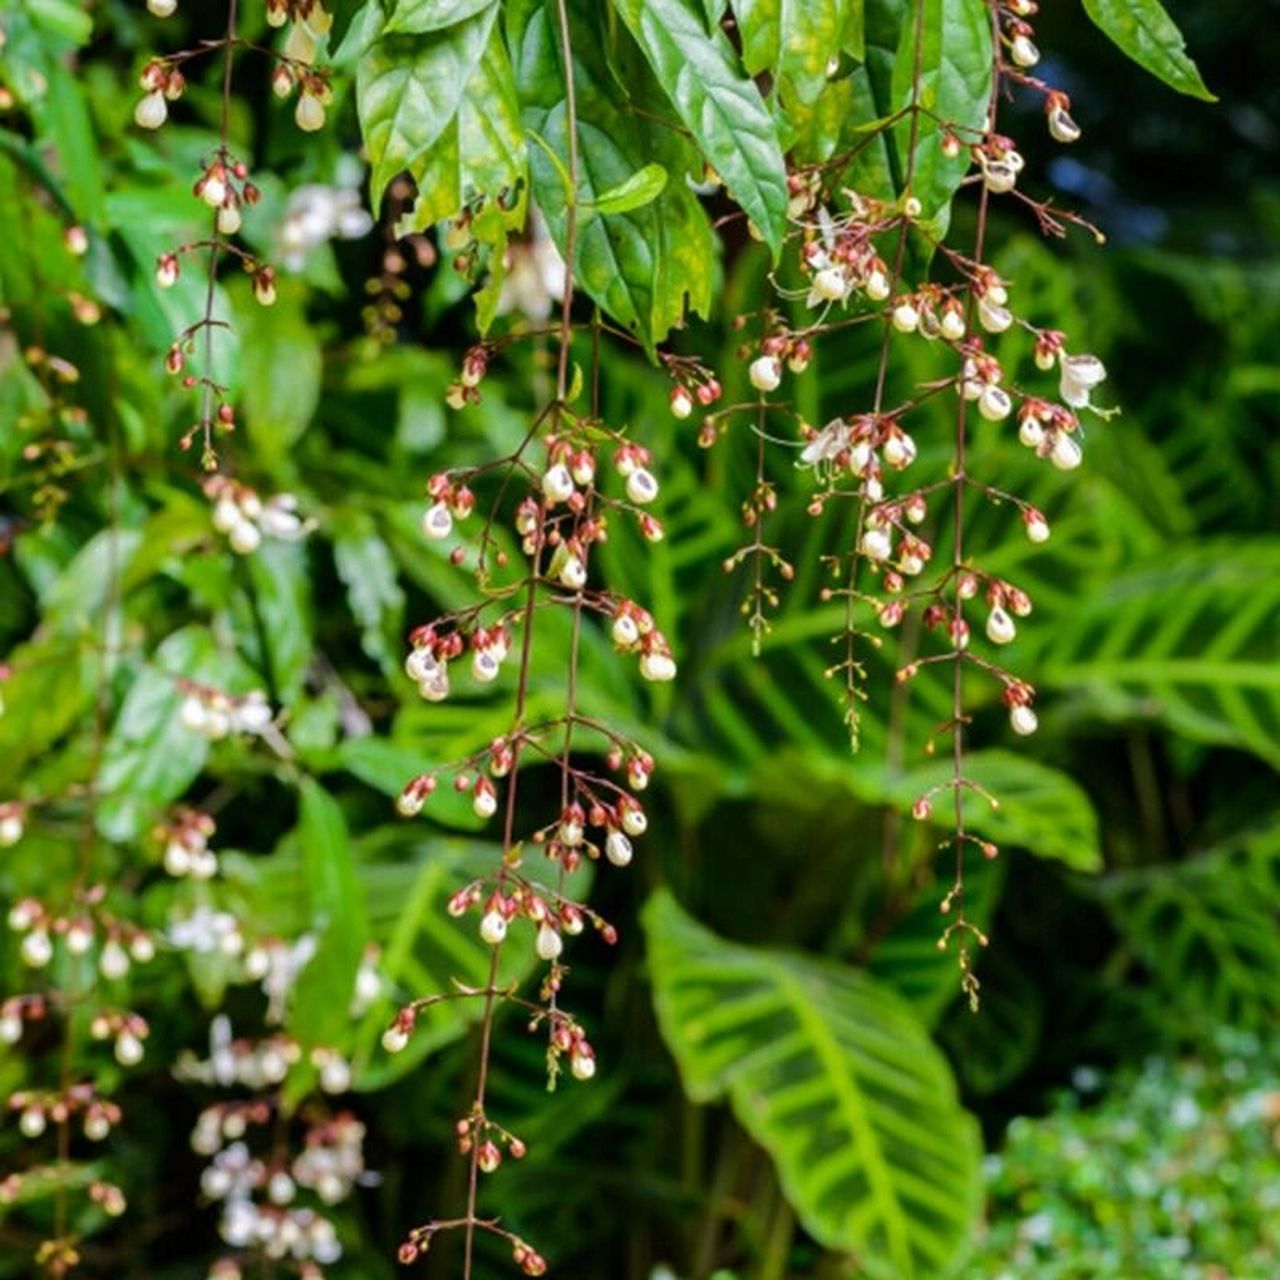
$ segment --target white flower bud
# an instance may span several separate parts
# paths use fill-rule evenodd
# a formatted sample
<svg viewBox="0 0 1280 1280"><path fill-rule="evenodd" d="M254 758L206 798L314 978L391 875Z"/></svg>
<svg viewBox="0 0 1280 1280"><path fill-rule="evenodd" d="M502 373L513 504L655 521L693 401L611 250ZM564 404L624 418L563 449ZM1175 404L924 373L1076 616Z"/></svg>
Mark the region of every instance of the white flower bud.
<svg viewBox="0 0 1280 1280"><path fill-rule="evenodd" d="M868 277L864 287L868 299L874 302L884 301L890 296L891 290L890 283L885 273L878 269L872 271Z"/></svg>
<svg viewBox="0 0 1280 1280"><path fill-rule="evenodd" d="M1073 470L1080 466L1083 457L1082 450L1075 437L1065 432L1058 432L1054 441L1050 457L1056 468L1066 471Z"/></svg>
<svg viewBox="0 0 1280 1280"><path fill-rule="evenodd" d="M506 936L508 926L505 918L499 911L492 910L485 913L481 920L479 932L482 939L487 943L495 946L501 943Z"/></svg>
<svg viewBox="0 0 1280 1280"><path fill-rule="evenodd" d="M535 947L537 955L541 960L550 962L558 959L563 950L563 940L560 934L548 923L543 923L537 931Z"/></svg>
<svg viewBox="0 0 1280 1280"><path fill-rule="evenodd" d="M575 1079L586 1082L593 1078L596 1072L596 1065L594 1056L586 1054L574 1054L571 1058L571 1072Z"/></svg>
<svg viewBox="0 0 1280 1280"><path fill-rule="evenodd" d="M482 683L490 683L499 675L501 667L500 659L494 650L486 647L475 651L472 660L472 673L475 679Z"/></svg>
<svg viewBox="0 0 1280 1280"><path fill-rule="evenodd" d="M570 554L566 558L559 572L559 579L562 585L571 590L580 590L585 586L587 579L587 571L578 555Z"/></svg>
<svg viewBox="0 0 1280 1280"><path fill-rule="evenodd" d="M256 551L261 544L262 538L261 532L257 526L250 521L242 519L232 527L228 536L229 544L234 552L240 555L248 555Z"/></svg>
<svg viewBox="0 0 1280 1280"><path fill-rule="evenodd" d="M401 1052L408 1044L410 1038L409 1033L397 1023L385 1030L381 1039L382 1047L386 1052L394 1054Z"/></svg>
<svg viewBox="0 0 1280 1280"><path fill-rule="evenodd" d="M653 501L658 493L658 484L650 472L642 467L634 471L626 480L626 492L630 501L638 505L645 505Z"/></svg>
<svg viewBox="0 0 1280 1280"><path fill-rule="evenodd" d="M1012 59L1017 66L1026 69L1033 67L1040 61L1040 53L1037 47L1029 37L1023 34L1018 34L1011 42L1010 51Z"/></svg>
<svg viewBox="0 0 1280 1280"><path fill-rule="evenodd" d="M992 608L988 616L986 624L986 635L992 643L1002 645L1010 642L1016 637L1016 626L1010 614L1002 607L997 605Z"/></svg>
<svg viewBox="0 0 1280 1280"><path fill-rule="evenodd" d="M664 682L672 680L677 672L677 666L673 658L668 654L658 651L654 651L642 654L639 665L640 674L645 679L652 682Z"/></svg>
<svg viewBox="0 0 1280 1280"><path fill-rule="evenodd" d="M1001 421L1009 415L1013 407L1012 399L1004 389L996 384L986 384L978 400L978 406L981 416L990 421Z"/></svg>
<svg viewBox="0 0 1280 1280"><path fill-rule="evenodd" d="M1003 194L1012 190L1016 184L1018 169L1007 160L995 160L984 158L982 162L982 174L984 185L992 194Z"/></svg>
<svg viewBox="0 0 1280 1280"><path fill-rule="evenodd" d="M622 814L621 821L622 827L626 834L632 837L641 837L647 829L647 817L644 810L633 804L627 806Z"/></svg>
<svg viewBox="0 0 1280 1280"><path fill-rule="evenodd" d="M447 538L453 530L453 517L446 503L438 501L427 510L423 517L421 525L423 534L429 539L440 540Z"/></svg>
<svg viewBox="0 0 1280 1280"><path fill-rule="evenodd" d="M576 491L570 469L562 463L557 463L549 468L542 477L541 487L544 497L552 505L567 501Z"/></svg>
<svg viewBox="0 0 1280 1280"><path fill-rule="evenodd" d="M47 932L43 929L37 929L25 935L20 948L22 958L27 965L33 968L42 968L49 963L53 955L53 944Z"/></svg>
<svg viewBox="0 0 1280 1280"><path fill-rule="evenodd" d="M606 837L604 850L607 860L616 867L625 867L631 862L633 855L633 847L631 841L623 832L616 830L610 830Z"/></svg>
<svg viewBox="0 0 1280 1280"><path fill-rule="evenodd" d="M987 332L995 334L1004 332L1011 326L1013 319L1011 311L1006 307L995 302L990 295L984 295L978 302L977 309L980 323Z"/></svg>
<svg viewBox="0 0 1280 1280"><path fill-rule="evenodd" d="M24 1021L18 1014L6 1013L0 1016L0 1044L11 1045L16 1044L22 1037L24 1029Z"/></svg>
<svg viewBox="0 0 1280 1280"><path fill-rule="evenodd" d="M29 1139L33 1139L42 1135L46 1128L46 1118L42 1109L35 1107L28 1107L22 1111L19 1120L19 1128L22 1134Z"/></svg>
<svg viewBox="0 0 1280 1280"><path fill-rule="evenodd" d="M152 15L162 19L170 17L176 11L177 5L176 0L147 0L147 9Z"/></svg>
<svg viewBox="0 0 1280 1280"><path fill-rule="evenodd" d="M847 295L848 283L844 272L837 268L829 267L815 273L810 292L811 298L825 302L840 301Z"/></svg>
<svg viewBox="0 0 1280 1280"><path fill-rule="evenodd" d="M100 1111L94 1111L87 1114L84 1123L84 1134L89 1141L100 1142L104 1140L109 1136L111 1127L109 1119Z"/></svg>
<svg viewBox="0 0 1280 1280"><path fill-rule="evenodd" d="M496 792L489 786L476 788L473 797L472 811L479 817L486 820L496 814L498 803Z"/></svg>
<svg viewBox="0 0 1280 1280"><path fill-rule="evenodd" d="M276 1205L287 1205L296 1197L296 1185L291 1177L282 1170L278 1170L271 1177L268 1183L267 1191L269 1199Z"/></svg>
<svg viewBox="0 0 1280 1280"><path fill-rule="evenodd" d="M320 1087L324 1092L332 1095L344 1093L350 1088L352 1076L350 1067L344 1058L334 1052L326 1058L320 1072L319 1079Z"/></svg>
<svg viewBox="0 0 1280 1280"><path fill-rule="evenodd" d="M1037 514L1025 520L1025 527L1028 538L1033 543L1040 544L1046 542L1050 536L1050 527L1041 515Z"/></svg>
<svg viewBox="0 0 1280 1280"><path fill-rule="evenodd" d="M159 91L154 91L144 96L137 104L134 114L135 123L142 128L152 130L160 128L167 118L168 109L164 94Z"/></svg>
<svg viewBox="0 0 1280 1280"><path fill-rule="evenodd" d="M882 562L888 559L892 553L892 540L890 534L887 530L879 528L869 528L864 531L860 544L860 551L869 559L876 562Z"/></svg>
<svg viewBox="0 0 1280 1280"><path fill-rule="evenodd" d="M764 393L769 393L777 389L781 381L782 371L780 361L775 356L763 355L752 362L749 368L749 380L753 388Z"/></svg>
<svg viewBox="0 0 1280 1280"><path fill-rule="evenodd" d="M1034 449L1042 443L1045 434L1043 426L1039 419L1029 415L1021 421L1019 428L1019 441L1026 447Z"/></svg>
<svg viewBox="0 0 1280 1280"><path fill-rule="evenodd" d="M943 337L951 341L958 341L965 336L965 321L961 311L950 306L944 310L940 323L940 331Z"/></svg>
<svg viewBox="0 0 1280 1280"><path fill-rule="evenodd" d="M900 333L911 333L917 329L919 322L919 314L914 305L904 300L896 306L892 313L892 319L893 327Z"/></svg>
<svg viewBox="0 0 1280 1280"><path fill-rule="evenodd" d="M407 675L416 682L420 682L429 678L439 670L439 663L434 654L428 646L414 646L406 658L404 668Z"/></svg>
<svg viewBox="0 0 1280 1280"><path fill-rule="evenodd" d="M219 233L225 236L235 235L240 229L242 224L242 216L238 205L223 205L218 212L216 222Z"/></svg>
<svg viewBox="0 0 1280 1280"><path fill-rule="evenodd" d="M1065 144L1073 143L1079 139L1081 135L1080 127L1065 108L1059 107L1048 113L1048 128L1051 136L1055 141Z"/></svg>
<svg viewBox="0 0 1280 1280"><path fill-rule="evenodd" d="M0 818L0 848L11 848L21 840L25 830L24 820L21 812L9 812Z"/></svg>
<svg viewBox="0 0 1280 1280"><path fill-rule="evenodd" d="M429 676L418 684L419 692L423 699L430 702L442 702L448 697L450 689L447 668L441 665Z"/></svg>
<svg viewBox="0 0 1280 1280"><path fill-rule="evenodd" d="M191 854L181 841L175 839L168 842L164 851L163 862L164 869L167 874L176 878L184 877L190 873L192 863Z"/></svg>
<svg viewBox="0 0 1280 1280"><path fill-rule="evenodd" d="M1020 736L1028 736L1034 733L1038 727L1038 718L1031 706L1019 705L1012 708L1010 712L1010 725L1014 732Z"/></svg>
<svg viewBox="0 0 1280 1280"><path fill-rule="evenodd" d="M882 453L885 462L890 466L901 469L909 465L915 459L917 452L915 442L909 435L901 434L889 437L885 442Z"/></svg>
<svg viewBox="0 0 1280 1280"><path fill-rule="evenodd" d="M630 614L619 614L613 620L611 627L611 634L614 644L623 649L630 649L640 640L639 626Z"/></svg>
<svg viewBox="0 0 1280 1280"><path fill-rule="evenodd" d="M125 1031L117 1037L114 1050L116 1059L122 1066L134 1066L142 1061L144 1054L144 1047L141 1040L135 1034Z"/></svg>
<svg viewBox="0 0 1280 1280"><path fill-rule="evenodd" d="M131 965L129 955L117 940L111 939L104 944L99 959L99 970L107 980L116 981L123 979L129 972Z"/></svg>

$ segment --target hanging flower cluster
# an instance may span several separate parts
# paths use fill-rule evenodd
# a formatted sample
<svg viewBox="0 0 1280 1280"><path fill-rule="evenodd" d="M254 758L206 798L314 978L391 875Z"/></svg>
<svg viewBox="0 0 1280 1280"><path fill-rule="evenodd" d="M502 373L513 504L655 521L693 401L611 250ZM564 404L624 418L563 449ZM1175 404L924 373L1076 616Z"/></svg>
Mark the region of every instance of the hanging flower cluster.
<svg viewBox="0 0 1280 1280"><path fill-rule="evenodd" d="M1028 2L993 4L992 94L986 127L974 132L940 119L935 135L920 128L928 110L917 89L908 110L883 127L911 133L903 195L893 201L851 189L841 161L796 172L791 179L794 262L804 284L783 293L807 306L814 318L802 327L788 326L773 308L761 313L762 335L744 352L757 403L711 412L699 440L713 444L735 414L753 417L759 458L756 492L744 503L744 518L755 540L725 561L727 571L754 560L755 582L744 608L758 637L777 594L763 580L762 565L790 568L758 530L777 502L764 468L767 422L790 417L800 435L798 465L812 473L811 516L844 502L852 508L852 541L826 560L838 584L823 589L823 599L846 602L845 661L829 669L846 679L849 721L856 740L857 701L865 695L866 672L857 646L880 643L862 630L867 614L892 629L917 609L925 633L937 634L935 653L904 652L897 678L907 682L929 665L950 664L954 670L952 716L942 730L953 736L954 776L914 805L916 818L932 817L936 791L952 793L956 873L943 907L954 915L939 945L958 937L965 990L977 999L965 938L986 939L964 914L964 846L995 856L996 846L974 835L966 822L965 797L982 791L964 769L965 671L975 671L997 682L1013 733L1026 736L1036 730L1035 686L1002 666L994 654L1013 640L1033 601L1018 584L984 570L964 540L966 497L1017 507L1028 540L1041 544L1051 536L1048 520L1031 502L983 481L970 449L970 410L987 423L1009 424L1022 446L1066 473L1081 466L1087 414L1108 417L1092 400L1107 374L1098 357L1071 349L1068 334L1035 325L1017 311L1016 283L1005 279L984 259L991 201L1008 195L1030 210L1046 233L1064 235L1067 223L1094 228L1023 193L1019 185L1026 165L1014 142L996 128L996 108L1006 90L1028 89L1043 96L1049 134L1060 143L1079 138L1067 96L1031 75L1039 57ZM884 331L873 402L817 428L803 422L784 399L787 377L803 374L820 339L853 324L879 322ZM912 189L919 148L938 145L948 157L969 153L979 201L977 243L968 254L936 240ZM945 476L915 480L918 447L912 431L923 406L951 395L956 409L952 456ZM888 374L895 343L920 341L939 350L939 375L902 399L891 398ZM1023 384L1003 342L1000 359L989 344L1005 333L1022 333L1033 373ZM907 278L911 238L934 247L935 278ZM689 394L678 384L672 392L672 410L682 418L693 409ZM970 643L975 622L991 650Z"/></svg>

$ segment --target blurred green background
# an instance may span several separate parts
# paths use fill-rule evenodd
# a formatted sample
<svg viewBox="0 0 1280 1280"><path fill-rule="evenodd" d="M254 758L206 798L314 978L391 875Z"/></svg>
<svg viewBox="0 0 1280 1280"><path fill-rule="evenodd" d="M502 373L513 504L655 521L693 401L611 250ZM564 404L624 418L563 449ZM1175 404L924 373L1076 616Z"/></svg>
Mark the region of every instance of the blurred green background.
<svg viewBox="0 0 1280 1280"><path fill-rule="evenodd" d="M617 949L584 944L573 953L573 1005L591 1028L602 1069L593 1085L544 1092L541 1047L510 1017L497 1038L492 1104L531 1147L527 1159L486 1184L485 1205L536 1241L565 1278L824 1277L864 1274L813 1232L805 1175L804 1118L771 1157L750 1134L751 1099L727 1077L700 1081L683 963L725 944L689 934L688 914L724 941L763 989L795 963L802 987L840 1004L834 971L868 974L867 1016L902 1016L940 1045L989 1153L978 1252L959 1274L1024 1279L1267 1280L1280 1273L1280 1077L1275 1040L1280 1003L1280 362L1280 4L1185 0L1173 8L1219 105L1184 100L1136 74L1070 4L1048 4L1039 27L1048 76L1066 88L1086 137L1068 156L1050 149L1035 113L1009 112L1032 173L1107 231L1110 244L1044 243L1024 221L1000 218L997 263L1034 312L1103 357L1121 416L1089 428L1086 467L1064 479L979 424L974 464L1048 513L1054 538L1032 547L1000 510L974 515L970 543L1035 599L1010 661L1039 686L1040 734L1015 743L995 702L976 703L973 769L1004 801L980 822L1003 856L971 870L971 909L993 941L977 963L983 1006L975 1017L959 997L955 959L933 948L948 874L933 854L942 832L901 815L932 774L922 747L950 700L939 679L892 691L893 652L875 660L859 755L851 756L828 664L841 609L817 602L831 522L807 517L805 477L776 457L777 535L799 568L758 660L737 614L743 585L720 567L741 539L739 505L752 483L755 450L733 435L706 453L666 409L667 384L629 348L603 344L602 413L653 447L668 538L649 546L621 527L602 553L607 582L655 611L681 659L675 687L642 688L620 671L594 628L583 645L583 705L636 734L657 759L649 831L629 872L598 875L593 898L622 934ZM405 630L468 598L469 578L416 532L426 475L510 448L553 377L545 343L514 345L493 368L478 408L448 412L443 394L473 333L464 287L446 266L409 262L410 293L389 344L370 337L360 312L384 263L384 231L283 245L304 184L329 214L363 180L342 81L330 131L303 139L246 73L233 128L262 171L263 202L245 223L248 241L285 264L277 307L256 309L245 280L228 278L221 296L238 338L222 349L243 409L232 449L238 476L265 493L294 492L319 525L308 540L237 559L217 540L176 438L189 423L188 397L159 377L159 355L198 306L198 279L161 294L150 281L154 256L191 230L185 174L208 144L215 97L195 76L188 110L156 140L129 132L130 78L155 33L133 5L96 8L93 37L68 71L55 37L20 4L9 21L11 81L38 65L54 82L33 134L60 147L53 173L100 233L83 265L60 250L63 220L16 123L0 153L0 276L9 320L0 336L0 652L16 664L0 729L0 799L55 793L85 765L109 491L120 514L124 580L113 694L123 706L146 677L128 655L162 655L243 689L265 682L303 767L338 803L370 936L389 946L397 994L415 994L484 959L441 910L448 892L493 855L462 805L440 807L412 827L393 818L390 798L424 765L467 754L507 723L509 685L425 707L399 672ZM144 718L108 742L117 787L101 829L100 870L156 924L201 901L234 911L256 935L314 928L318 908L300 846L294 773L226 747L158 773L146 761L186 750ZM246 1030L261 1022L261 997L190 958L156 966L133 994L153 1023L150 1069L119 1082L128 1120L109 1155L133 1201L131 1224L99 1237L98 1275L197 1276L217 1246L187 1138L203 1097L164 1070L181 1047L202 1045L215 1006ZM476 1056L460 1022L444 1020L390 1065L375 1044L393 1004L386 999L349 1033L370 1164L382 1177L343 1211L344 1277L388 1277L404 1227L461 1203L464 1169L447 1140ZM23 425L42 405L16 351L36 339L78 360L87 422L63 424L76 454L54 522L41 522ZM167 882L140 855L152 811L188 789L231 795L218 817L224 876L206 887ZM821 349L800 395L813 423L867 406L878 350L857 329ZM67 879L77 846L52 821L0 859L5 901ZM733 331L698 323L674 342L711 363L734 401L747 386ZM759 295L766 263L741 244L726 259L721 321ZM533 705L558 705L568 644L567 618L539 641ZM0 1217L0 1275L26 1275L40 1207ZM83 329L47 294L85 281L124 322ZM52 1044L0 1056L0 1084L39 1079ZM924 467L945 465L947 424L916 429ZM214 30L218 6L191 3L175 21ZM457 1255L442 1241L422 1273L456 1275ZM22 989L15 944L4 943L4 992ZM21 1138L5 1127L0 1159L20 1162ZM893 370L903 389L928 371L905 360ZM481 1274L510 1273L499 1250Z"/></svg>

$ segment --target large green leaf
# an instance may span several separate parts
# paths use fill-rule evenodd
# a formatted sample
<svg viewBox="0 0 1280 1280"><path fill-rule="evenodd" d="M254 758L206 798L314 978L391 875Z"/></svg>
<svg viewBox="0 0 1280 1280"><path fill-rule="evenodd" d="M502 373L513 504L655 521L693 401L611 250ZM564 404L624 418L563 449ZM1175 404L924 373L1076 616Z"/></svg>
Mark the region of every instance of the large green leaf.
<svg viewBox="0 0 1280 1280"><path fill-rule="evenodd" d="M433 149L452 124L467 93L472 74L485 52L497 15L497 7L490 7L449 28L418 35L387 33L379 37L360 58L356 76L359 117L372 170L372 198L375 208L391 180L403 171L420 174Z"/></svg>
<svg viewBox="0 0 1280 1280"><path fill-rule="evenodd" d="M1225 843L1191 861L1116 875L1098 889L1119 932L1156 980L1165 999L1190 1023L1205 1029L1215 1026L1242 1026L1260 1030L1275 1023L1280 1008L1280 826Z"/></svg>
<svg viewBox="0 0 1280 1280"><path fill-rule="evenodd" d="M776 124L753 81L742 73L730 44L718 30L708 33L704 16L691 0L614 0L614 5L638 43L668 97L708 160L722 177L729 190L777 255L785 232L788 197L785 168Z"/></svg>
<svg viewBox="0 0 1280 1280"><path fill-rule="evenodd" d="M1092 20L1124 53L1153 75L1179 92L1207 101L1217 101L1216 96L1207 88L1195 64L1185 53L1185 39L1159 0L1083 0L1085 11Z"/></svg>
<svg viewBox="0 0 1280 1280"><path fill-rule="evenodd" d="M211 633L194 625L173 633L158 646L149 663L140 670L117 714L106 743L97 782L100 797L96 811L96 826L107 839L125 840L137 837L164 807L179 797L198 775L208 755L209 739L183 725L178 714L183 695L177 683L178 677L205 682L217 688L224 685L229 661L217 652Z"/></svg>
<svg viewBox="0 0 1280 1280"><path fill-rule="evenodd" d="M895 129L903 185L910 167L912 193L920 200L925 219L944 219L950 200L971 163L966 146L955 157L948 157L941 147L942 120L957 130L962 141L970 141L986 120L992 85L992 32L990 7L982 0L927 0L911 5L903 23L892 80L892 103L899 110L917 101L922 109L916 112L914 160L909 159L913 125L908 116Z"/></svg>
<svg viewBox="0 0 1280 1280"><path fill-rule="evenodd" d="M841 47L849 32L851 14L861 8L847 0L732 0L742 40L744 65L752 75L767 71L787 86L802 103L812 104L827 86L828 63Z"/></svg>
<svg viewBox="0 0 1280 1280"><path fill-rule="evenodd" d="M489 8L496 6L498 0L395 0L385 29L389 32L420 34L446 29L476 15Z"/></svg>
<svg viewBox="0 0 1280 1280"><path fill-rule="evenodd" d="M579 0L571 6L578 143L578 203L583 214L591 212L601 197L631 181L647 164L660 164L669 177L656 199L635 208L580 220L575 251L575 276L579 284L611 317L632 330L649 348L685 319L686 308L706 314L710 307L718 244L704 210L684 180L698 160L692 146L661 117L667 106L648 66L624 32L619 33L613 61L625 69L617 74L604 56L606 35L599 10ZM555 5L532 0L513 11L509 24L526 124L557 157L557 165L540 145L531 149L530 166L534 189L556 243L566 249L567 207L563 168L568 152L568 122L564 71Z"/></svg>
<svg viewBox="0 0 1280 1280"><path fill-rule="evenodd" d="M1273 764L1280 764L1280 630L1275 623L1280 604L1280 544L1273 540L1208 542L1169 554L1116 578L1106 590L1062 619L1047 640L1039 664L1044 683L1087 695L1090 709L1108 716L1158 718L1189 737L1246 748Z"/></svg>
<svg viewBox="0 0 1280 1280"><path fill-rule="evenodd" d="M289 1028L306 1046L342 1044L350 1032L349 1008L368 931L363 894L349 832L339 803L314 780L303 781L296 838L299 846L310 928L316 939L315 953L301 973L290 1003Z"/></svg>
<svg viewBox="0 0 1280 1280"><path fill-rule="evenodd" d="M980 1200L980 1143L976 1123L960 1108L947 1064L906 1004L861 972L798 954L749 948L720 939L689 917L665 890L651 898L644 915L659 1024L692 1100L706 1102L727 1095L739 1120L773 1157L785 1193L804 1226L823 1246L853 1252L868 1275L903 1280L942 1275L966 1248Z"/></svg>

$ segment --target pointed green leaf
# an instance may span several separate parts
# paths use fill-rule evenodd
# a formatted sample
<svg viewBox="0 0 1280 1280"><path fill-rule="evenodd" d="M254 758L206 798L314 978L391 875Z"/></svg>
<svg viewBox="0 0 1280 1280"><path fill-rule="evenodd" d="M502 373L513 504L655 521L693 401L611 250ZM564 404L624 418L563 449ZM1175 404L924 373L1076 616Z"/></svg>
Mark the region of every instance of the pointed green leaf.
<svg viewBox="0 0 1280 1280"><path fill-rule="evenodd" d="M975 1122L960 1108L948 1066L906 1004L867 975L818 958L739 945L722 940L689 917L665 890L652 897L644 913L658 1022L692 1100L706 1102L727 1094L737 1118L774 1159L784 1192L807 1231L828 1248L855 1253L865 1274L890 1280L922 1280L943 1275L966 1249L981 1197L979 1134Z"/></svg>
<svg viewBox="0 0 1280 1280"><path fill-rule="evenodd" d="M664 167L651 162L620 183L598 194L590 207L599 214L617 214L629 212L652 202L660 195L667 184L668 176Z"/></svg>
<svg viewBox="0 0 1280 1280"><path fill-rule="evenodd" d="M711 33L693 0L614 0L614 5L643 52L665 92L706 157L777 256L785 230L788 198L785 167L775 121L753 81L742 73L731 45L718 29Z"/></svg>
<svg viewBox="0 0 1280 1280"><path fill-rule="evenodd" d="M1153 75L1179 92L1209 102L1217 101L1217 97L1205 85L1197 67L1185 52L1185 39L1159 0L1083 0L1085 11L1094 23L1129 57Z"/></svg>

